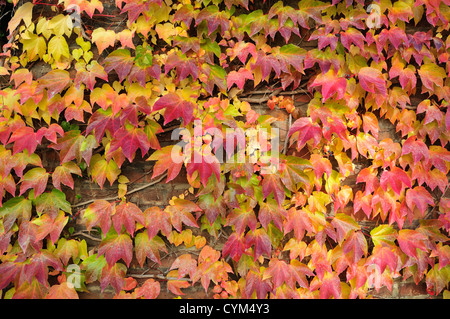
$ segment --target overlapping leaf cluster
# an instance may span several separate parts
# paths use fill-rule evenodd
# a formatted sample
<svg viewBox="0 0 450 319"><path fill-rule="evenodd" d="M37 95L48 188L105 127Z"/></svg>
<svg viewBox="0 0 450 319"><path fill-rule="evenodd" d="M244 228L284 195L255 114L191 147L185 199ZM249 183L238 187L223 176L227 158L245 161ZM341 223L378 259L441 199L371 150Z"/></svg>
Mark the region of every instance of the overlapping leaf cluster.
<svg viewBox="0 0 450 319"><path fill-rule="evenodd" d="M450 1L379 0L370 4L351 0L328 3L313 0L289 1L207 0L115 0L124 22L122 27L86 29L90 21L105 10L100 0L61 0L48 6L38 1L17 3L14 18L7 24L11 40L5 46L0 74L9 84L1 89L0 144L0 287L5 298L74 298L90 283L98 281L103 291L110 284L121 298L156 298L160 293L162 279L168 290L181 296L184 289L199 283L218 298L366 298L383 287L392 288L394 278L425 280L429 293L436 296L448 288L450 277L450 202L448 191L450 122L449 33ZM196 203L179 195L164 207L152 207L144 210L127 200L127 177L121 174L122 166L133 162L138 156L154 162L152 178L165 177L168 183L185 170ZM118 201L97 200L82 209L80 219L87 230L96 230L102 235L99 246L88 251L87 245L66 226L75 213L64 195L64 187L74 188L74 175L91 179L92 183L118 185ZM276 148L273 128L280 118L256 112L241 94L254 88L268 88L273 92L303 92L308 98L306 111L294 100L283 95L271 97L267 106L281 110L292 120L285 147ZM167 245L195 246L199 254L184 254L175 259L168 273L149 279L138 288L128 269L134 257L140 266L162 263L160 253L167 253ZM173 124L183 129L178 136L185 142L183 151L178 145L161 146L157 135L173 129ZM60 161L50 169L40 156L44 148L57 152ZM81 286L74 289L69 268L75 264L80 270ZM44 76L38 76L31 68L36 64L50 66ZM396 134L387 136L383 127L392 127ZM262 129L269 133L253 139ZM282 150L277 163L273 154ZM204 235L192 235L196 227ZM244 154L235 153L245 145ZM300 46L310 42L309 50Z"/></svg>

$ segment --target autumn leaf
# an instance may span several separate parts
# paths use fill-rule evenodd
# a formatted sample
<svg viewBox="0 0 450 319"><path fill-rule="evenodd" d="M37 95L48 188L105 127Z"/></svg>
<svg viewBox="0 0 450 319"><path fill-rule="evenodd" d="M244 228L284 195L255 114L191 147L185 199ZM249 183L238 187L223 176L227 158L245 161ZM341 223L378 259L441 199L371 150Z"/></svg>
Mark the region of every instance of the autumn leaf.
<svg viewBox="0 0 450 319"><path fill-rule="evenodd" d="M161 264L159 251L167 252L167 250L164 241L158 236L153 236L151 239L147 232L141 232L136 235L135 242L135 249L136 257L142 268L147 257L152 261L156 263Z"/></svg>
<svg viewBox="0 0 450 319"><path fill-rule="evenodd" d="M126 266L121 263L116 263L112 265L107 265L103 267L101 271L100 284L101 290L102 292L106 289L109 284L114 288L117 294L125 285L125 277L127 270Z"/></svg>
<svg viewBox="0 0 450 319"><path fill-rule="evenodd" d="M150 147L150 143L147 135L143 129L134 127L130 125L125 125L115 132L111 145L108 151L108 155L112 153L116 150L120 148L127 159L131 162L133 161L136 151L139 147L142 157L147 153Z"/></svg>
<svg viewBox="0 0 450 319"><path fill-rule="evenodd" d="M422 214L423 218L425 215L425 213L428 207L428 205L434 206L434 202L433 198L429 192L422 186L417 186L415 187L407 190L406 193L406 202L408 207L412 210L416 207L419 209Z"/></svg>
<svg viewBox="0 0 450 319"><path fill-rule="evenodd" d="M304 147L309 140L313 140L312 146L314 147L318 145L322 137L322 130L318 124L312 122L310 118L306 117L297 119L290 128L288 136L292 136L292 138L297 138L297 149L300 150Z"/></svg>
<svg viewBox="0 0 450 319"><path fill-rule="evenodd" d="M385 170L382 174L380 178L380 185L385 192L387 189L388 184L396 194L400 195L405 187L411 187L411 179L406 172L401 169L397 167L393 167L390 171Z"/></svg>
<svg viewBox="0 0 450 319"><path fill-rule="evenodd" d="M159 98L155 103L152 108L153 111L156 111L164 109L164 125L180 117L182 117L185 123L185 125L189 123L193 120L193 113L195 106L192 102L183 100L178 94L174 93L169 93Z"/></svg>
<svg viewBox="0 0 450 319"><path fill-rule="evenodd" d="M121 259L125 261L126 265L129 266L133 256L133 243L128 234L118 234L114 232L108 232L105 237L102 241L99 246L98 253L100 255L104 255L107 262L110 267L114 265L117 261Z"/></svg>
<svg viewBox="0 0 450 319"><path fill-rule="evenodd" d="M209 179L213 174L220 181L220 175L221 169L220 164L218 160L212 153L204 151L200 152L194 150L191 161L186 164L186 170L189 176L193 176L194 172L198 172L199 177L202 184L206 187Z"/></svg>
<svg viewBox="0 0 450 319"><path fill-rule="evenodd" d="M109 230L111 226L111 217L113 214L115 209L115 205L110 203L105 200L96 200L91 204L90 204L82 214L82 218L85 224L87 229L89 230L93 227L99 225L103 233L106 234Z"/></svg>
<svg viewBox="0 0 450 319"><path fill-rule="evenodd" d="M167 178L166 183L172 180L177 177L183 165L183 161L180 154L181 148L174 145L167 146L155 151L147 160L157 161L153 167L153 171L152 178L159 176L167 170Z"/></svg>
<svg viewBox="0 0 450 319"><path fill-rule="evenodd" d="M229 91L231 87L235 84L239 87L238 88L242 90L245 84L246 80L253 80L254 78L253 74L249 70L244 68L241 68L237 71L232 71L228 73L227 78L227 88Z"/></svg>
<svg viewBox="0 0 450 319"><path fill-rule="evenodd" d="M359 70L358 78L363 89L369 92L374 93L378 93L384 96L386 95L386 83L384 78L381 72L375 68L369 67L364 67Z"/></svg>
<svg viewBox="0 0 450 319"><path fill-rule="evenodd" d="M160 293L160 284L159 282L154 280L155 279L147 279L142 286L139 287L135 289L136 295L137 298L142 297L145 299L156 299Z"/></svg>
<svg viewBox="0 0 450 319"><path fill-rule="evenodd" d="M44 168L38 168L34 168L27 171L21 179L21 184L20 189L19 196L23 194L27 190L31 187L34 191L34 194L36 197L43 193L46 188L49 175Z"/></svg>
<svg viewBox="0 0 450 319"><path fill-rule="evenodd" d="M70 287L68 283L66 282L61 282L63 283L57 285L53 285L49 290L48 294L46 295L45 299L79 299L79 297L74 287Z"/></svg>
<svg viewBox="0 0 450 319"><path fill-rule="evenodd" d="M52 182L55 187L59 190L61 190L61 186L59 185L63 184L73 189L74 187L74 182L72 177L72 173L77 175L82 176L81 170L79 166L74 163L75 162L69 161L71 162L66 162L59 166L57 166L52 174Z"/></svg>
<svg viewBox="0 0 450 319"><path fill-rule="evenodd" d="M415 230L407 229L401 229L398 234L397 240L402 251L408 256L417 258L418 257L417 253L417 249L426 252L428 247L426 245L428 241L428 237Z"/></svg>
<svg viewBox="0 0 450 319"><path fill-rule="evenodd" d="M185 295L181 290L181 288L188 288L190 285L188 281L182 280L168 280L167 283L167 287L169 291L177 295Z"/></svg>
<svg viewBox="0 0 450 319"><path fill-rule="evenodd" d="M143 213L139 207L133 203L129 202L122 201L120 204L115 207L115 212L112 216L112 222L115 230L119 234L122 230L123 226L127 232L133 237L135 230L136 224L135 226L136 221L142 225L145 225L145 217Z"/></svg>
<svg viewBox="0 0 450 319"><path fill-rule="evenodd" d="M445 70L441 67L434 63L425 63L419 68L418 73L421 79L423 86L429 90L433 90L435 85L439 87L443 87L443 79L447 77Z"/></svg>
<svg viewBox="0 0 450 319"><path fill-rule="evenodd" d="M324 74L322 73L319 74L309 86L312 87L321 86L322 100L322 104L336 93L336 99L338 100L343 98L345 94L347 85L347 80L343 77L338 77L334 69L330 69L329 71Z"/></svg>

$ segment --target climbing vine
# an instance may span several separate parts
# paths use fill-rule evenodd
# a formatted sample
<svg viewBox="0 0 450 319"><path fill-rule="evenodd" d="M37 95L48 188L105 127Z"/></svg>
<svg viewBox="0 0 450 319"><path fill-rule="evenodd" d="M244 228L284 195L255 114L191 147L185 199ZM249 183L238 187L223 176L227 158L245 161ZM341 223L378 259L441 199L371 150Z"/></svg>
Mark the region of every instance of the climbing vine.
<svg viewBox="0 0 450 319"><path fill-rule="evenodd" d="M8 40L1 55L0 126L0 290L3 298L76 298L91 283L99 282L102 291L111 285L118 298L157 298L163 286L175 295L183 295L185 289L198 284L217 298L366 298L383 287L391 290L394 278L413 278L416 283L425 282L430 295L447 295L450 278L450 199L448 191L450 122L449 31L450 1L422 0L334 1L162 0L81 0L27 1L13 0L14 14L8 25ZM166 206L143 209L126 198L134 191L121 168L142 158L153 164L151 185L170 182L185 172L191 189L171 199ZM133 258L142 267L157 266L170 246L183 246L192 250L176 257L166 273L158 274L139 284L129 270ZM118 189L114 198L68 202L65 191L84 179L103 188L105 183ZM100 26L94 20L103 17L106 6L118 9L117 22ZM97 235L98 246L89 248L84 237L74 230L74 224L84 227L86 236ZM42 150L56 154L57 164L43 161ZM161 135L168 133L175 137L170 145L161 143ZM381 128L381 122L394 128L388 137ZM268 113L255 108L255 104L267 106ZM44 74L33 71L37 64ZM284 132L278 124L288 125Z"/></svg>

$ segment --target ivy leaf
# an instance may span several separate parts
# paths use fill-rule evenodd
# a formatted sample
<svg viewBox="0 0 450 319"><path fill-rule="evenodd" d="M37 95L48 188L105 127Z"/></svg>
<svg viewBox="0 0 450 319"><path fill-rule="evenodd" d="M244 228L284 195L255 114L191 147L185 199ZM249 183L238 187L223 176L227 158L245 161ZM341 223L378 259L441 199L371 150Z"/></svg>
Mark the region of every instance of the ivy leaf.
<svg viewBox="0 0 450 319"><path fill-rule="evenodd" d="M157 111L165 108L164 117L164 125L182 116L185 125L189 124L193 119L193 111L195 106L192 102L183 100L178 94L174 93L170 93L161 97L157 100L153 106L152 110Z"/></svg>
<svg viewBox="0 0 450 319"><path fill-rule="evenodd" d="M114 232L108 232L105 237L100 244L98 250L98 255L104 255L107 262L110 267L114 265L118 260L123 259L128 268L133 256L133 244L131 239L129 235L125 233L121 234L118 234Z"/></svg>
<svg viewBox="0 0 450 319"><path fill-rule="evenodd" d="M349 261L356 265L363 255L367 255L368 251L368 245L366 240L362 231L357 231L353 230L350 234L345 240L343 244L343 253L349 255Z"/></svg>
<svg viewBox="0 0 450 319"><path fill-rule="evenodd" d="M245 84L246 79L247 80L254 80L253 73L248 70L249 69L243 68L241 68L237 71L230 71L227 76L227 86L228 90L235 84L242 90Z"/></svg>
<svg viewBox="0 0 450 319"><path fill-rule="evenodd" d="M89 230L93 227L99 225L103 233L106 234L109 230L111 226L111 216L114 214L115 206L116 205L112 204L105 200L96 200L91 204L90 204L82 214L82 219L86 226L87 230Z"/></svg>
<svg viewBox="0 0 450 319"><path fill-rule="evenodd" d="M102 268L101 272L100 283L102 293L106 287L110 285L114 288L117 294L122 290L125 285L125 279L127 268L124 264L120 263L116 263L112 265L107 265Z"/></svg>
<svg viewBox="0 0 450 319"><path fill-rule="evenodd" d="M183 160L178 161L174 161L174 157L181 157L180 150L179 146L175 145L171 145L162 148L154 152L147 160L152 160L157 161L153 168L153 172L152 179L163 174L167 169L168 173L166 183L172 180L177 177L183 165Z"/></svg>
<svg viewBox="0 0 450 319"><path fill-rule="evenodd" d="M229 237L224 245L224 246L222 250L222 256L225 256L224 257L229 255L234 261L239 261L241 257L245 250L244 239L243 234L238 234L237 232L233 232Z"/></svg>
<svg viewBox="0 0 450 319"><path fill-rule="evenodd" d="M258 228L258 229L247 232L245 239L245 247L249 247L254 245L254 262L261 256L265 253L267 256L271 256L272 246L271 239L267 233L263 228Z"/></svg>
<svg viewBox="0 0 450 319"><path fill-rule="evenodd" d="M104 61L104 71L107 73L114 69L119 77L119 81L122 82L127 76L130 72L134 61L134 57L131 57L130 51L126 49L119 49L114 51L107 56Z"/></svg>
<svg viewBox="0 0 450 319"><path fill-rule="evenodd" d="M186 164L186 170L188 175L191 176L197 171L199 176L202 184L206 187L209 179L213 173L216 177L219 182L221 169L220 164L217 158L212 154L204 151L201 153L194 150L191 161Z"/></svg>
<svg viewBox="0 0 450 319"><path fill-rule="evenodd" d="M282 230L284 217L287 215L287 211L279 206L274 200L268 199L267 202L262 202L260 205L260 210L258 216L259 221L265 230L267 231L269 223L272 221L278 229Z"/></svg>
<svg viewBox="0 0 450 319"><path fill-rule="evenodd" d="M191 279L194 277L197 270L197 260L193 259L191 254L183 254L175 259L175 260L172 264L169 270L178 269L178 279L180 279L184 277L184 276L188 274Z"/></svg>
<svg viewBox="0 0 450 319"><path fill-rule="evenodd" d="M52 189L51 192L46 192L36 197L35 201L36 207L36 211L40 214L48 214L51 218L55 218L58 214L60 209L61 210L70 214L72 212L70 204L66 199L66 195L61 191L56 189Z"/></svg>
<svg viewBox="0 0 450 319"><path fill-rule="evenodd" d="M172 230L172 225L170 221L170 214L166 212L155 206L149 208L144 211L145 219L145 226L147 229L149 239L152 239L160 230L163 236L168 237Z"/></svg>
<svg viewBox="0 0 450 319"><path fill-rule="evenodd" d="M309 140L313 140L312 146L314 147L318 145L322 137L322 130L317 123L313 123L309 117L302 117L295 121L289 130L288 136L293 136L297 138L297 149L300 150L304 147ZM293 135L297 133L298 131L298 135Z"/></svg>
<svg viewBox="0 0 450 319"><path fill-rule="evenodd" d="M72 177L71 174L75 174L81 176L82 176L81 170L79 166L74 163L75 162L69 161L71 162L66 162L61 165L56 167L52 175L52 182L55 187L59 190L61 190L61 184L63 184L71 188L72 190L74 187L74 182Z"/></svg>
<svg viewBox="0 0 450 319"><path fill-rule="evenodd" d="M14 31L22 21L24 22L26 27L27 27L31 24L32 20L32 13L34 5L33 3L29 2L22 4L15 12L14 15L8 23L8 27L7 30L9 30L11 35Z"/></svg>
<svg viewBox="0 0 450 319"><path fill-rule="evenodd" d="M29 154L33 154L37 147L37 145L41 143L41 139L35 132L32 127L24 126L14 131L9 139L8 144L14 142L13 149L13 155L23 151L25 148Z"/></svg>
<svg viewBox="0 0 450 319"><path fill-rule="evenodd" d="M181 290L181 288L188 288L190 285L188 281L182 280L168 280L167 283L167 287L169 291L177 295L184 295L184 294Z"/></svg>
<svg viewBox="0 0 450 319"><path fill-rule="evenodd" d="M134 158L136 150L139 148L141 151L142 158L147 153L150 147L150 143L147 135L142 128L137 128L130 125L125 125L115 132L109 149L108 154L112 153L116 150L120 148L127 159L132 162Z"/></svg>
<svg viewBox="0 0 450 319"><path fill-rule="evenodd" d="M166 208L166 212L168 212L170 216L170 220L172 225L177 231L181 232L182 228L182 223L188 226L193 227L198 227L196 220L192 215L191 212L199 212L202 210L196 204L188 200L177 198L170 203L171 205Z"/></svg>
<svg viewBox="0 0 450 319"><path fill-rule="evenodd" d="M310 85L310 87L322 86L322 104L336 93L336 99L342 99L345 95L347 84L347 80L342 77L338 77L334 69L330 69L324 74L320 73Z"/></svg>
<svg viewBox="0 0 450 319"><path fill-rule="evenodd" d="M192 58L190 58L183 54L176 52L174 52L168 56L164 68L166 76L171 69L176 68L176 73L179 81L186 79L190 74L194 80L198 79L200 69L198 63Z"/></svg>
<svg viewBox="0 0 450 319"><path fill-rule="evenodd" d="M38 168L34 168L26 172L20 181L21 183L20 189L19 196L23 194L27 189L32 188L36 197L43 193L46 188L49 175L44 168Z"/></svg>
<svg viewBox="0 0 450 319"><path fill-rule="evenodd" d="M341 284L339 278L336 273L332 273L326 272L321 282L319 293L320 300L321 299L327 299L331 297L332 295L335 299L339 299L341 295Z"/></svg>
<svg viewBox="0 0 450 319"><path fill-rule="evenodd" d="M61 271L63 268L61 262L53 254L46 250L42 250L31 257L29 263L24 266L22 273L21 280L25 280L31 283L34 278L41 284L48 288L48 267L51 267L56 270Z"/></svg>
<svg viewBox="0 0 450 319"><path fill-rule="evenodd" d="M433 198L429 192L422 186L417 186L415 187L407 190L406 193L406 202L408 207L413 211L416 206L420 211L422 213L422 217L426 216L425 215L425 211L427 210L428 206L429 205L434 206L434 203Z"/></svg>
<svg viewBox="0 0 450 319"><path fill-rule="evenodd" d="M82 157L81 148L82 144L85 139L81 134L80 130L71 130L64 133L63 137L57 139L57 143L54 145L50 145L51 148L55 149L60 151L60 157L61 165L72 160L75 159L80 162Z"/></svg>
<svg viewBox="0 0 450 319"><path fill-rule="evenodd" d="M398 234L397 240L402 251L408 256L418 258L417 253L417 248L423 251L427 251L426 243L428 242L428 237L419 232L415 230L407 229L401 229Z"/></svg>
<svg viewBox="0 0 450 319"><path fill-rule="evenodd" d="M371 238L375 246L384 246L389 248L393 248L397 246L395 244L394 242L397 237L397 232L392 226L388 225L379 225L371 230L370 232Z"/></svg>
<svg viewBox="0 0 450 319"><path fill-rule="evenodd" d="M45 298L46 299L79 299L79 297L76 291L73 286L68 286L70 285L66 282L61 282L63 283L51 286Z"/></svg>
<svg viewBox="0 0 450 319"><path fill-rule="evenodd" d="M421 79L422 83L424 87L430 90L434 90L434 84L438 87L443 87L443 79L447 77L445 70L441 67L434 63L425 63L419 68L418 73Z"/></svg>
<svg viewBox="0 0 450 319"><path fill-rule="evenodd" d="M112 222L115 230L119 234L122 230L122 226L124 226L126 231L133 237L135 229L135 223L137 222L141 224L141 225L145 225L145 217L140 208L134 204L130 202L122 202L115 207L115 212L112 216Z"/></svg>
<svg viewBox="0 0 450 319"><path fill-rule="evenodd" d="M263 178L261 183L262 187L263 197L265 199L270 195L268 194L272 193L280 208L282 204L285 197L285 193L283 185L278 174L263 174Z"/></svg>
<svg viewBox="0 0 450 319"><path fill-rule="evenodd" d="M39 83L36 89L36 93L42 92L43 88L47 90L47 95L48 99L53 98L57 93L61 93L71 82L70 76L68 71L64 70L52 70L43 76L39 78Z"/></svg>
<svg viewBox="0 0 450 319"><path fill-rule="evenodd" d="M219 10L218 6L210 5L200 11L196 18L195 26L197 26L203 21L207 22L208 31L208 35L215 31L220 25L221 29L221 34L229 30L230 25L230 21L229 16L226 11Z"/></svg>
<svg viewBox="0 0 450 319"><path fill-rule="evenodd" d="M104 50L110 46L114 46L115 45L116 37L116 33L112 30L105 30L105 29L101 27L99 28L95 28L92 33L92 42L95 43L98 49L99 54L101 54Z"/></svg>
<svg viewBox="0 0 450 319"><path fill-rule="evenodd" d="M235 208L232 212L228 214L226 221L226 226L233 226L236 233L240 235L244 232L247 226L252 230L256 230L257 221L256 216L252 208L245 207L241 207L239 208Z"/></svg>
<svg viewBox="0 0 450 319"><path fill-rule="evenodd" d="M51 241L54 245L60 236L63 229L67 223L69 218L65 215L63 211L59 211L59 212L54 218L48 214L44 214L31 222L39 226L37 230L36 241L40 241L49 235Z"/></svg>
<svg viewBox="0 0 450 319"><path fill-rule="evenodd" d="M305 169L311 169L312 167L311 163L307 160L294 156L287 156L286 161L284 165L284 169L280 177L282 182L289 190L293 191L297 191L297 184L301 183L305 185L305 186L309 185L309 179L304 172Z"/></svg>
<svg viewBox="0 0 450 319"><path fill-rule="evenodd" d="M93 113L89 119L85 134L88 135L92 131L94 131L94 135L97 143L100 143L103 137L106 129L111 133L113 133L120 129L120 121L119 117L114 114L110 108L107 110L99 109Z"/></svg>
<svg viewBox="0 0 450 319"><path fill-rule="evenodd" d="M415 136L410 136L404 143L402 147L402 155L411 154L412 154L413 159L414 163L415 164L423 158L425 161L425 163L428 163L430 157L429 152L429 150L425 143L421 140L416 138Z"/></svg>
<svg viewBox="0 0 450 319"><path fill-rule="evenodd" d="M380 180L380 184L381 188L386 191L389 184L395 193L399 195L405 187L411 187L411 178L407 175L405 171L397 167L393 167L390 171L384 171L381 176Z"/></svg>
<svg viewBox="0 0 450 319"><path fill-rule="evenodd" d="M349 233L360 229L360 227L353 217L345 214L343 213L340 213L336 214L331 222L331 224L336 230L336 238L339 243L343 243L341 242L346 238Z"/></svg>
<svg viewBox="0 0 450 319"><path fill-rule="evenodd" d="M386 82L381 72L377 69L370 67L362 67L358 73L358 78L362 88L368 92L374 93L378 93L386 97Z"/></svg>
<svg viewBox="0 0 450 319"><path fill-rule="evenodd" d="M272 283L267 279L263 280L263 275L259 271L251 270L247 272L247 275L245 281L245 293L247 296L247 298L251 298L252 294L256 291L256 296L258 299L262 299L266 298L268 292L272 290Z"/></svg>
<svg viewBox="0 0 450 319"><path fill-rule="evenodd" d="M110 183L111 186L119 176L121 171L116 163L113 159L107 160L102 158L101 154L95 154L92 158L90 162L90 169L92 177L98 184L102 190L106 178Z"/></svg>
<svg viewBox="0 0 450 319"><path fill-rule="evenodd" d="M137 298L142 297L146 299L156 299L160 293L160 284L159 282L154 280L155 279L147 279L142 286L135 289L136 295Z"/></svg>
<svg viewBox="0 0 450 319"><path fill-rule="evenodd" d="M137 260L141 267L143 267L146 257L152 261L156 263L161 264L159 251L163 251L167 253L167 250L164 241L158 236L153 236L151 239L147 232L141 232L136 235L135 242L135 248L136 256Z"/></svg>
<svg viewBox="0 0 450 319"><path fill-rule="evenodd" d="M379 180L377 176L375 171L370 167L369 167L362 169L359 173L357 179L357 183L360 183L365 182L366 184L364 193L366 196L369 194L373 193L379 186Z"/></svg>
<svg viewBox="0 0 450 319"><path fill-rule="evenodd" d="M31 216L32 204L31 200L29 200L21 196L18 197L15 197L10 199L4 203L2 207L0 207L0 217L2 218L3 228L5 232L8 232L13 226L17 219L20 223L30 220Z"/></svg>
<svg viewBox="0 0 450 319"><path fill-rule="evenodd" d="M306 211L302 210L297 210L293 207L288 210L288 212L284 226L284 234L286 234L293 230L294 232L294 237L298 240L302 240L305 230L309 232L314 232L313 224Z"/></svg>

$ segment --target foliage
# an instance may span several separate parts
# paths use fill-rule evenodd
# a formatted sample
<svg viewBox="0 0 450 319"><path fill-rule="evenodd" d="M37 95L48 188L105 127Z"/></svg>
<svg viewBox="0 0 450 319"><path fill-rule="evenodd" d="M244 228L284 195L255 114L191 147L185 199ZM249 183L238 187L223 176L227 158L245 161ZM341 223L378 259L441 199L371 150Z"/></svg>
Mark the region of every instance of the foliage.
<svg viewBox="0 0 450 319"><path fill-rule="evenodd" d="M450 76L449 1L375 0L380 12L370 11L364 1L335 0L331 3L309 0L284 2L236 0L115 0L124 28L85 27L105 10L100 0L14 1L15 15L9 23L10 41L5 45L0 73L7 83L2 89L0 123L0 287L5 298L76 298L90 283L99 282L102 290L111 285L119 298L157 298L164 283L170 292L183 296L183 290L198 283L217 298L366 298L383 287L392 288L394 277L413 278L416 283L424 280L431 295L446 294L450 277L449 257L450 203L448 195L450 120ZM127 177L121 174L121 167L140 158L154 162L153 178L164 176L168 183L185 170L195 201L176 196L164 207L141 208L127 200ZM253 88L270 88L274 94L267 106L285 112L294 120L288 131L289 149L279 153L279 165L273 168L275 116L255 112L241 94ZM74 188L74 174L104 187L105 183L118 186L118 201L96 200L77 213L66 199L64 188ZM158 264L170 245L195 247L199 255L188 253L178 256L162 279L156 275L138 286L128 270L134 257L141 267L148 261ZM267 130L266 149L244 154L246 162L232 161L238 143L251 144L251 135L227 135L227 129L246 132ZM171 126L180 126L188 154L178 162L170 155L182 153L175 145L161 145L158 137ZM102 234L99 246L88 251L86 241L72 232L74 221ZM236 143L223 164L215 156L223 146L211 138L214 129ZM308 97L305 113L299 116L300 104L278 93L300 90ZM54 169L47 167L41 154L44 149L60 156ZM81 285L75 288L69 280L71 264L80 268ZM380 127L382 120L395 126L396 139L386 138ZM36 76L31 67L38 64L50 67L44 76ZM344 182L353 175L357 185L353 188ZM201 123L200 140L196 138L196 123ZM223 247L213 244L225 237ZM373 226L367 229L361 216ZM310 43L308 51L300 46Z"/></svg>

